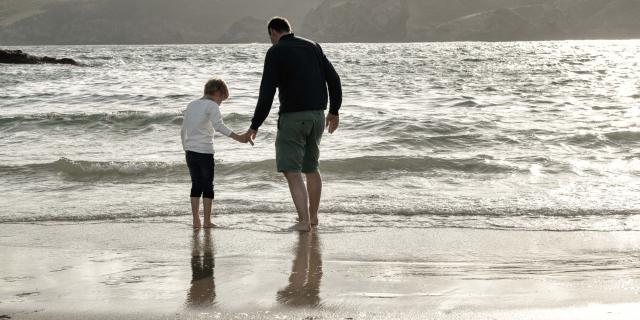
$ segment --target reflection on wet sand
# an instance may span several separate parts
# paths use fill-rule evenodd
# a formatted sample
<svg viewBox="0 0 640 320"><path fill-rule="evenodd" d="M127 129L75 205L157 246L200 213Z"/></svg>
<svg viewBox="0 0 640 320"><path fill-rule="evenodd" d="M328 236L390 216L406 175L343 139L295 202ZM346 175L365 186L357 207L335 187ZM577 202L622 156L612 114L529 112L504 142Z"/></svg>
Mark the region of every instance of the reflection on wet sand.
<svg viewBox="0 0 640 320"><path fill-rule="evenodd" d="M191 285L187 295L187 305L196 308L211 306L214 304L215 297L214 266L213 243L210 229L205 229L203 237L201 239L199 230L193 232L191 261L192 275Z"/></svg>
<svg viewBox="0 0 640 320"><path fill-rule="evenodd" d="M280 303L293 306L318 306L320 303L319 290L322 273L322 261L320 251L320 244L317 232L305 232L300 234L295 257L293 261L292 270L289 280L289 284L284 288L277 292L277 299Z"/></svg>

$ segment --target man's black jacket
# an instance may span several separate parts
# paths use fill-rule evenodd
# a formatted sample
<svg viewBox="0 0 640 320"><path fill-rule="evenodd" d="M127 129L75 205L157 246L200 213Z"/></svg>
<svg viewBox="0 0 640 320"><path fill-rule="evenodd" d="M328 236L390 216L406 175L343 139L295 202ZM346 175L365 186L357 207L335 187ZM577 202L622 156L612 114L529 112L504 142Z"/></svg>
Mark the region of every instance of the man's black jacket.
<svg viewBox="0 0 640 320"><path fill-rule="evenodd" d="M324 54L319 44L302 38L296 37L292 34L288 34L281 37L278 43L272 46L268 51L266 55L259 96L251 125L252 129L257 130L269 114L273 101L276 89L279 88L280 113L294 112L310 110L325 110L327 105L327 87L329 92L330 102L329 113L337 115L342 102L342 95L340 79L334 68Z"/></svg>

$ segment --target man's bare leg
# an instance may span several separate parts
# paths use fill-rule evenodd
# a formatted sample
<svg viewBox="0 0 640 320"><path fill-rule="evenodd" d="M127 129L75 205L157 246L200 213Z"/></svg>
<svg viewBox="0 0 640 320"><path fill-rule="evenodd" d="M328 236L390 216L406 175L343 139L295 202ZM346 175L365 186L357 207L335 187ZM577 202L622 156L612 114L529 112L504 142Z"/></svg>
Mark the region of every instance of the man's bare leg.
<svg viewBox="0 0 640 320"><path fill-rule="evenodd" d="M197 229L202 227L201 222L199 216L199 206L200 198L198 197L191 197L191 204L193 219L193 228Z"/></svg>
<svg viewBox="0 0 640 320"><path fill-rule="evenodd" d="M292 228L299 231L310 231L310 224L308 204L308 196L306 187L304 181L300 172L283 172L287 180L292 198L298 214L298 223Z"/></svg>
<svg viewBox="0 0 640 320"><path fill-rule="evenodd" d="M318 212L320 203L322 188L322 179L319 171L311 173L306 173L306 181L309 200L309 208L310 222L311 226L318 226Z"/></svg>
<svg viewBox="0 0 640 320"><path fill-rule="evenodd" d="M211 228L215 226L211 221L212 203L213 199L209 198L203 198L204 220L203 222L204 228Z"/></svg>

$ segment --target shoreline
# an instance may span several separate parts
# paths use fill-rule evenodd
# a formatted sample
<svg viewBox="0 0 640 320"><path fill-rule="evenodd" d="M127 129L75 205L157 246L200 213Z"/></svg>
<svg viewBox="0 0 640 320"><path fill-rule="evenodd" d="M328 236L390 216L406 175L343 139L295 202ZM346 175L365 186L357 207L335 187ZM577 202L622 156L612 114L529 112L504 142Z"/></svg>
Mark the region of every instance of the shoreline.
<svg viewBox="0 0 640 320"><path fill-rule="evenodd" d="M183 223L148 223L136 221L68 224L1 224L0 250L5 261L0 267L0 314L16 319L130 318L135 319L170 318L221 318L260 319L317 317L321 319L369 318L500 319L621 319L632 318L640 304L640 262L636 260L640 231L599 232L586 231L564 232L461 229L404 229L378 228L361 232L323 232L322 228L310 234L282 233L219 229L195 233Z"/></svg>

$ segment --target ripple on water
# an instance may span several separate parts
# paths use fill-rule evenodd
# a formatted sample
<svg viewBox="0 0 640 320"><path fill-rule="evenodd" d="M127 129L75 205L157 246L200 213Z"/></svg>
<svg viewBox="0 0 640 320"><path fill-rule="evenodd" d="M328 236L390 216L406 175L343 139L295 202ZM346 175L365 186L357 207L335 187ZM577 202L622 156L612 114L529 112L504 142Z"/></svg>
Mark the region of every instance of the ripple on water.
<svg viewBox="0 0 640 320"><path fill-rule="evenodd" d="M583 210L639 210L640 203L633 191L639 180L636 163L640 134L633 130L639 119L632 105L640 96L633 86L622 94L609 88L620 88L621 83L640 83L635 58L640 52L636 41L559 42L386 44L326 44L323 48L342 77L344 98L339 131L323 137L321 167L331 185L329 193L342 184L350 186L339 192L351 196L345 201L365 211L387 213L414 211L425 216L459 206L503 213L514 218L490 221L486 215L466 220L440 216L429 220L395 219L392 225L407 226L565 229L571 224L550 219L555 226L519 213L533 208ZM189 178L185 168L179 133L182 117L180 112L192 98L196 99L213 69L229 83L232 98L221 107L226 124L236 131L249 127L257 97L266 45L254 45L117 46L33 47L34 54L70 53L89 63L89 67L72 69L46 66L12 66L0 70L0 164L0 187L5 194L40 196L28 187L37 180L65 202L45 197L41 205L18 205L3 198L0 205L9 207L0 219L17 219L15 215L36 216L43 205L74 219L113 219L114 215L88 212L78 190L91 183L93 201L102 206L119 208L121 190L161 199L173 199L187 188ZM278 99L253 148L216 135L216 178L225 190L244 190L248 184L267 199L282 199L281 175L274 172L273 142L276 136ZM116 217L130 218L179 214L169 209L164 213L147 208L148 201L131 199L129 212L115 210ZM266 207L248 203L229 203L226 211L274 212L267 201ZM599 226L588 218L577 218L577 229L620 228L615 219ZM291 206L287 197L275 207L287 212ZM345 207L332 207L336 212L352 210Z"/></svg>

